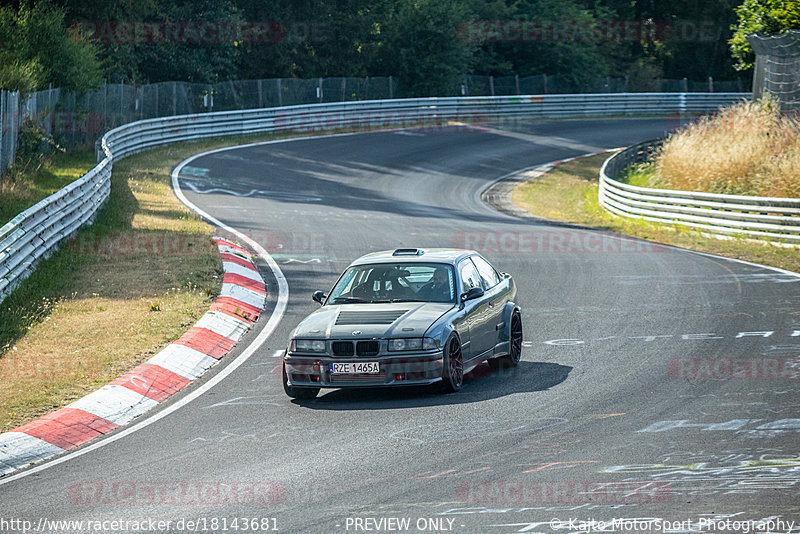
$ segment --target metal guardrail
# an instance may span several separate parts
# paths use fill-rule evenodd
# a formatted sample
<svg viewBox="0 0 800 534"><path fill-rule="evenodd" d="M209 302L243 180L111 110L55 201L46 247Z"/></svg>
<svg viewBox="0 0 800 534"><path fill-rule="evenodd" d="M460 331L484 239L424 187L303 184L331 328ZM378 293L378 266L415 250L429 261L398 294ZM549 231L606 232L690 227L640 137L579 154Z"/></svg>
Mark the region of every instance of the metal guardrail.
<svg viewBox="0 0 800 534"><path fill-rule="evenodd" d="M343 129L380 129L418 126L437 127L459 122L484 122L503 123L535 119L582 117L675 115L708 112L748 97L746 93L609 93L605 94L434 98L361 101L340 103L318 104L176 116L132 122L109 131L98 142L96 152L98 165L77 181L25 211L0 229L0 302L32 271L39 260L49 255L61 241L91 219L109 195L112 163L126 156L164 144L219 136L264 133L329 131Z"/></svg>
<svg viewBox="0 0 800 534"><path fill-rule="evenodd" d="M617 215L656 222L682 225L697 228L714 234L766 239L780 243L800 245L800 199L769 197L760 197L646 188L623 183L616 180L629 165L646 161L664 140L655 140L632 146L608 158L601 167L598 199L602 207Z"/></svg>

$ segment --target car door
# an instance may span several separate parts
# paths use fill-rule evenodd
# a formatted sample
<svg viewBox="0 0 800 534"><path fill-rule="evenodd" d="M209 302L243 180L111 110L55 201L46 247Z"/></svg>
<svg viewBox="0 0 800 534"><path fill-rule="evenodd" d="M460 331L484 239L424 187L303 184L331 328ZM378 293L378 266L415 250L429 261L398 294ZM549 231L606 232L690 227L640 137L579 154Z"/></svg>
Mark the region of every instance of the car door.
<svg viewBox="0 0 800 534"><path fill-rule="evenodd" d="M501 331L505 328L503 313L505 306L509 299L509 293L503 283L500 276L491 264L479 255L471 256L471 258L478 272L485 291L484 299L488 300L488 322L486 330L486 336L489 349L493 351L499 340Z"/></svg>
<svg viewBox="0 0 800 534"><path fill-rule="evenodd" d="M491 319L490 301L483 297L463 302L464 308L465 320L469 327L470 334L469 339L469 363L465 357L465 369L473 366L476 361L484 357L486 352L492 349L494 345L493 337L489 331ZM458 265L460 285L460 294L462 295L474 287L483 288L483 282L474 264L470 258L464 258ZM492 334L494 329L492 325Z"/></svg>

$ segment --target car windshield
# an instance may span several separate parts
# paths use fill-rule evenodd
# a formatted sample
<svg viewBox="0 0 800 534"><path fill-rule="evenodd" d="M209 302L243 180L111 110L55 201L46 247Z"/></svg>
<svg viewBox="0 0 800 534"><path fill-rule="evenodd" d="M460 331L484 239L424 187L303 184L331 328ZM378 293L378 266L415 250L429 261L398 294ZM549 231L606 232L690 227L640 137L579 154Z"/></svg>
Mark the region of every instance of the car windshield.
<svg viewBox="0 0 800 534"><path fill-rule="evenodd" d="M344 273L331 292L328 302L333 304L417 301L451 303L455 302L455 280L452 266L446 264L428 263L382 263L360 265L351 267Z"/></svg>

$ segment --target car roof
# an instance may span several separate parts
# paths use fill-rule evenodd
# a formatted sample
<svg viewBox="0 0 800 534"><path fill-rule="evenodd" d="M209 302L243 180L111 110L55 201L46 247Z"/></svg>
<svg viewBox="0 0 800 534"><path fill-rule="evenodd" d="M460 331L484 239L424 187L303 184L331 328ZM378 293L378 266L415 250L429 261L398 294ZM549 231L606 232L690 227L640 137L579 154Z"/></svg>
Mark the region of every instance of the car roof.
<svg viewBox="0 0 800 534"><path fill-rule="evenodd" d="M419 249L407 248L387 250L367 254L353 261L349 266L377 263L444 263L455 265L463 258L476 254L473 250L438 248Z"/></svg>

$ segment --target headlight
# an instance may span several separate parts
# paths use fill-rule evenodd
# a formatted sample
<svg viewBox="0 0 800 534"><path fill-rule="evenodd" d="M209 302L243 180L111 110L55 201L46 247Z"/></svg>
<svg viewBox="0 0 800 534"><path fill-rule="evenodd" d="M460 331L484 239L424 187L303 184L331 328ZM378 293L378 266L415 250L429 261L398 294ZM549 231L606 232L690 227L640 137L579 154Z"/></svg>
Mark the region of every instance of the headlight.
<svg viewBox="0 0 800 534"><path fill-rule="evenodd" d="M324 340L315 340L293 339L290 341L289 352L325 352L326 348L326 344Z"/></svg>
<svg viewBox="0 0 800 534"><path fill-rule="evenodd" d="M403 351L426 350L431 350L439 347L435 339L429 338L402 338L398 339L390 339L388 345L388 351Z"/></svg>

